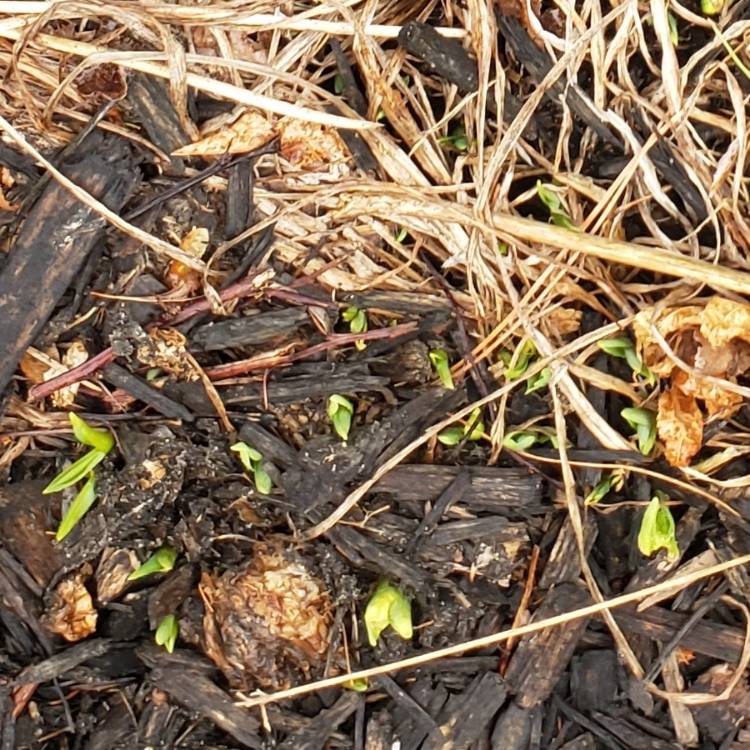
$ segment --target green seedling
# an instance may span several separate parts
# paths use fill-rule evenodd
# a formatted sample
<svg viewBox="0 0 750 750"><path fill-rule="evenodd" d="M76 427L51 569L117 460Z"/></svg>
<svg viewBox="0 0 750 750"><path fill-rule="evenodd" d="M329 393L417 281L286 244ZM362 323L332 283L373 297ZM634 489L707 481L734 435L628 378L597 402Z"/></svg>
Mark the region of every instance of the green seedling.
<svg viewBox="0 0 750 750"><path fill-rule="evenodd" d="M481 410L479 407L473 410L465 425L450 427L440 432L437 437L438 441L447 446L455 446L465 439L472 441L479 441L484 434L486 428L480 418Z"/></svg>
<svg viewBox="0 0 750 750"><path fill-rule="evenodd" d="M230 450L236 453L245 470L253 475L255 486L257 491L263 494L270 494L272 487L272 482L271 478L262 466L263 457L261 453L244 442L241 441L231 445Z"/></svg>
<svg viewBox="0 0 750 750"><path fill-rule="evenodd" d="M650 502L643 516L638 536L638 547L642 554L647 557L662 548L666 550L668 559L675 560L679 557L679 549L675 534L675 522L670 510L658 494Z"/></svg>
<svg viewBox="0 0 750 750"><path fill-rule="evenodd" d="M550 367L546 367L535 375L529 378L525 392L527 395L548 386L550 380L552 375L552 370Z"/></svg>
<svg viewBox="0 0 750 750"><path fill-rule="evenodd" d="M76 414L71 412L69 416L74 435L80 444L90 447L91 450L60 473L44 488L43 494L55 493L74 485L89 475L92 470L104 459L114 446L114 438L109 431L93 428Z"/></svg>
<svg viewBox="0 0 750 750"><path fill-rule="evenodd" d="M80 490L66 511L57 530L55 537L57 542L62 541L80 521L96 500L95 478L93 474L90 474L86 482Z"/></svg>
<svg viewBox="0 0 750 750"><path fill-rule="evenodd" d="M725 48L731 59L746 78L750 79L750 70L742 61L735 50L724 36L716 25L714 25L714 32Z"/></svg>
<svg viewBox="0 0 750 750"><path fill-rule="evenodd" d="M349 323L349 331L354 334L367 332L368 328L368 320L366 311L351 305L342 313L343 320ZM356 340L355 346L360 352L366 348L364 340Z"/></svg>
<svg viewBox="0 0 750 750"><path fill-rule="evenodd" d="M335 432L345 443L347 441L349 432L351 427L354 408L352 402L343 396L337 394L333 394L328 398L327 412Z"/></svg>
<svg viewBox="0 0 750 750"><path fill-rule="evenodd" d="M631 340L626 337L617 337L617 338L602 340L598 342L598 346L604 351L610 355L618 358L625 359L635 374L639 375L645 379L649 385L655 385L656 379L654 375L649 368L645 365L637 354L634 346Z"/></svg>
<svg viewBox="0 0 750 750"><path fill-rule="evenodd" d="M703 14L708 16L717 15L721 12L724 6L724 0L701 0L700 6Z"/></svg>
<svg viewBox="0 0 750 750"><path fill-rule="evenodd" d="M345 82L343 76L340 74L336 74L334 81L334 91L337 95L341 95L343 93L345 86Z"/></svg>
<svg viewBox="0 0 750 750"><path fill-rule="evenodd" d="M639 408L629 407L622 410L621 415L625 420L636 432L639 451L645 456L649 455L653 449L656 441L657 432L656 423L656 417L654 412L643 408Z"/></svg>
<svg viewBox="0 0 750 750"><path fill-rule="evenodd" d="M677 47L679 43L679 35L678 24L676 16L670 11L668 11L667 18L668 18L669 32L670 40L673 46L673 47Z"/></svg>
<svg viewBox="0 0 750 750"><path fill-rule="evenodd" d="M502 256L507 256L509 252L509 247L507 243L502 242L498 242L498 246L497 247L498 253Z"/></svg>
<svg viewBox="0 0 750 750"><path fill-rule="evenodd" d="M442 349L434 349L429 351L429 357L439 379L444 388L451 390L455 389L454 383L450 369L449 361L447 352Z"/></svg>
<svg viewBox="0 0 750 750"><path fill-rule="evenodd" d="M536 184L537 193L539 198L549 211L551 221L556 225L568 229L575 229L575 226L566 211L559 196L550 186L543 184L539 179Z"/></svg>
<svg viewBox="0 0 750 750"><path fill-rule="evenodd" d="M398 244L402 244L408 236L408 230L403 226L399 231L395 238L395 242Z"/></svg>
<svg viewBox="0 0 750 750"><path fill-rule="evenodd" d="M606 477L601 480L589 493L584 500L584 504L588 506L598 504L611 490L620 491L624 484L627 473L626 469L618 468L613 471Z"/></svg>
<svg viewBox="0 0 750 750"><path fill-rule="evenodd" d="M530 448L548 443L555 449L559 448L559 442L555 430L550 427L541 426L522 430L512 431L506 434L503 440L503 446L511 450L524 452L530 449Z"/></svg>
<svg viewBox="0 0 750 750"><path fill-rule="evenodd" d="M438 143L449 146L460 152L466 151L468 148L468 141L465 128L463 125L458 125L446 136L438 138Z"/></svg>
<svg viewBox="0 0 750 750"><path fill-rule="evenodd" d="M513 363L513 354L505 349L500 352L500 357L506 366L504 374L508 381L512 381L521 377L526 371L531 363L532 359L536 356L537 352L535 345L531 340L525 338L517 352L514 365Z"/></svg>
<svg viewBox="0 0 750 750"><path fill-rule="evenodd" d="M344 683L343 682L343 686L348 689L352 690L356 692L366 692L370 686L366 678L358 678Z"/></svg>
<svg viewBox="0 0 750 750"><path fill-rule="evenodd" d="M386 581L381 581L367 604L364 615L364 620L370 645L375 647L382 632L389 626L402 638L408 640L412 638L413 632L411 612L411 602L398 588Z"/></svg>
<svg viewBox="0 0 750 750"><path fill-rule="evenodd" d="M168 546L163 546L152 555L142 564L128 576L128 581L132 581L140 579L156 573L166 573L171 571L174 567L178 554L177 550Z"/></svg>
<svg viewBox="0 0 750 750"><path fill-rule="evenodd" d="M174 649L179 633L179 624L177 618L174 614L170 614L162 618L155 632L155 641L157 645L163 646L168 653L172 653Z"/></svg>

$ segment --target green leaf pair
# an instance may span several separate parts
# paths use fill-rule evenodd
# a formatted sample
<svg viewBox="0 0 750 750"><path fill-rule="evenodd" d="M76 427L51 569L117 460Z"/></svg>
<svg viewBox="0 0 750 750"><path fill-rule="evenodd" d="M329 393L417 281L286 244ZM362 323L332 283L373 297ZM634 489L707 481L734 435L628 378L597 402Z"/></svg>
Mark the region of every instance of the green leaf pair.
<svg viewBox="0 0 750 750"><path fill-rule="evenodd" d="M60 473L44 488L43 494L52 494L72 486L83 479L104 459L114 446L114 437L108 430L96 429L89 425L75 413L70 412L69 417L73 430L74 435L78 442L91 448L91 450Z"/></svg>
<svg viewBox="0 0 750 750"><path fill-rule="evenodd" d="M333 394L328 398L327 411L328 416L337 435L346 443L352 422L354 407L351 401L343 396L337 394Z"/></svg>
<svg viewBox="0 0 750 750"><path fill-rule="evenodd" d="M351 305L342 314L344 321L348 322L350 332L354 334L367 332L368 328L368 320L366 311ZM366 345L364 340L356 340L355 347L360 351L365 349Z"/></svg>
<svg viewBox="0 0 750 750"><path fill-rule="evenodd" d="M537 353L534 343L529 339L525 339L522 343L515 357L515 364L512 364L513 360L513 354L506 350L500 351L500 357L506 366L504 374L508 381L514 381L521 377L526 371Z"/></svg>
<svg viewBox="0 0 750 750"><path fill-rule="evenodd" d="M444 388L451 390L455 389L454 383L450 369L448 355L446 351L438 348L429 351L429 356L430 360L440 381Z"/></svg>
<svg viewBox="0 0 750 750"><path fill-rule="evenodd" d="M550 219L556 225L568 229L574 229L576 228L566 211L558 194L547 185L538 180L536 186L538 196L542 202L550 212Z"/></svg>
<svg viewBox="0 0 750 750"><path fill-rule="evenodd" d="M614 357L625 359L635 374L642 376L647 381L649 385L655 385L656 379L654 375L646 365L642 361L635 351L635 347L630 339L626 337L619 337L611 339L603 340L598 342L598 346L604 351Z"/></svg>
<svg viewBox="0 0 750 750"><path fill-rule="evenodd" d="M647 409L630 407L623 409L620 413L623 418L636 432L639 451L645 456L649 455L653 449L655 444L657 435L656 416L653 411Z"/></svg>
<svg viewBox="0 0 750 750"><path fill-rule="evenodd" d="M650 502L643 516L638 536L638 547L643 555L649 556L660 549L666 549L669 560L676 560L679 556L679 549L675 534L675 524L674 519L669 509L657 494Z"/></svg>
<svg viewBox="0 0 750 750"><path fill-rule="evenodd" d="M512 431L506 434L503 440L503 446L511 450L518 451L526 451L535 446L550 443L553 448L559 448L559 442L555 430L548 427L538 427L525 430L520 430Z"/></svg>
<svg viewBox="0 0 750 750"><path fill-rule="evenodd" d="M386 581L381 581L376 588L365 609L364 620L370 645L375 647L382 632L389 626L402 638L407 640L412 638L413 630L411 612L411 602L398 588Z"/></svg>
<svg viewBox="0 0 750 750"><path fill-rule="evenodd" d="M270 494L273 486L271 478L262 465L263 457L260 452L243 442L239 441L231 446L230 450L236 453L245 470L253 475L256 490L262 494Z"/></svg>
<svg viewBox="0 0 750 750"><path fill-rule="evenodd" d="M152 555L142 564L128 576L128 581L134 581L156 573L166 573L171 571L174 567L178 554L177 550L168 546L163 546Z"/></svg>
<svg viewBox="0 0 750 750"><path fill-rule="evenodd" d="M458 444L465 438L471 441L479 441L484 434L485 430L484 422L480 420L481 410L479 407L473 410L465 425L450 427L440 432L437 437L438 441L447 446L454 446Z"/></svg>
<svg viewBox="0 0 750 750"><path fill-rule="evenodd" d="M168 653L172 653L174 649L179 632L179 624L177 618L174 614L170 614L162 618L155 632L155 641L157 645L163 646Z"/></svg>

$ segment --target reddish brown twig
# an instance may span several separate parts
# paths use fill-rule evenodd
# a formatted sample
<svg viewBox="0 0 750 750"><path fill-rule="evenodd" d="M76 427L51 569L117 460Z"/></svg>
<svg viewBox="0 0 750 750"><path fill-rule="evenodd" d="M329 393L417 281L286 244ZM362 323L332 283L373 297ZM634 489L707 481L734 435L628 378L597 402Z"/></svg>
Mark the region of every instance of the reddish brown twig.
<svg viewBox="0 0 750 750"><path fill-rule="evenodd" d="M113 348L109 347L81 364L68 370L49 380L32 387L29 392L30 400L37 400L42 399L63 388L87 378L114 360Z"/></svg>
<svg viewBox="0 0 750 750"><path fill-rule="evenodd" d="M285 366L302 359L332 349L352 344L360 340L369 340L393 338L413 332L418 325L414 322L410 322L393 326L355 334L331 334L322 342L291 354L264 358L256 357L213 367L205 370L206 375L212 380L220 380L239 376L254 372Z"/></svg>

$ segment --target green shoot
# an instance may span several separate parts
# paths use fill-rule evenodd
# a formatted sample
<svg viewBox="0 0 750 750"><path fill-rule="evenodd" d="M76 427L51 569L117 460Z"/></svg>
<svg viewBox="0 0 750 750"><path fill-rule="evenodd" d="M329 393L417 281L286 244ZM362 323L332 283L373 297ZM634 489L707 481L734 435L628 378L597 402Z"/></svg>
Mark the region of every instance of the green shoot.
<svg viewBox="0 0 750 750"><path fill-rule="evenodd" d="M658 495L653 497L643 516L638 536L638 547L642 554L647 557L662 548L666 549L669 560L676 560L679 556L679 549L675 534L675 520L667 506Z"/></svg>
<svg viewBox="0 0 750 750"><path fill-rule="evenodd" d="M458 125L446 136L437 139L440 144L448 145L458 151L462 152L468 150L468 141L465 128L463 125Z"/></svg>
<svg viewBox="0 0 750 750"><path fill-rule="evenodd" d="M128 576L128 581L133 581L157 573L166 573L171 571L174 567L178 554L177 550L168 546L163 546L152 555L142 564Z"/></svg>
<svg viewBox="0 0 750 750"><path fill-rule="evenodd" d="M351 333L365 333L368 329L368 325L367 312L354 306L350 306L343 312L342 316L345 321L349 323L349 329ZM364 340L356 340L355 345L358 351L363 351L366 347Z"/></svg>
<svg viewBox="0 0 750 750"><path fill-rule="evenodd" d="M740 71L744 74L746 78L750 79L750 70L741 60L734 49L729 42L723 35L717 26L714 23L714 32L722 43L730 57Z"/></svg>
<svg viewBox="0 0 750 750"><path fill-rule="evenodd" d="M337 73L334 79L334 92L338 95L340 95L344 92L345 84L343 76Z"/></svg>
<svg viewBox="0 0 750 750"><path fill-rule="evenodd" d="M724 0L701 0L700 6L703 14L708 16L717 15L721 12L724 6Z"/></svg>
<svg viewBox="0 0 750 750"><path fill-rule="evenodd" d="M346 443L351 426L354 407L352 402L343 396L336 394L332 394L328 400L327 412L336 434Z"/></svg>
<svg viewBox="0 0 750 750"><path fill-rule="evenodd" d="M56 533L55 538L57 542L62 541L80 521L96 500L95 479L92 473L88 479L76 496L70 505L63 517Z"/></svg>
<svg viewBox="0 0 750 750"><path fill-rule="evenodd" d="M512 381L517 379L525 373L537 351L533 341L525 339L518 350L516 355L515 364L511 365L514 356L509 352L505 350L501 351L500 355L501 359L506 365L505 376L508 381Z"/></svg>
<svg viewBox="0 0 750 750"><path fill-rule="evenodd" d="M455 387L450 369L449 361L447 352L442 349L434 349L429 352L430 360L444 388L451 390L455 389Z"/></svg>
<svg viewBox="0 0 750 750"><path fill-rule="evenodd" d="M625 420L636 432L639 451L645 456L649 455L654 447L656 440L657 433L655 413L647 409L630 407L622 410L621 415Z"/></svg>
<svg viewBox="0 0 750 750"><path fill-rule="evenodd" d="M114 438L108 430L104 429L96 429L87 424L84 420L74 413L70 412L69 417L73 430L74 435L79 443L102 452L106 455L110 452L114 445Z"/></svg>
<svg viewBox="0 0 750 750"><path fill-rule="evenodd" d="M179 632L179 624L177 618L174 614L170 614L161 619L155 633L155 641L157 645L163 646L168 653L172 653L174 649Z"/></svg>
<svg viewBox="0 0 750 750"><path fill-rule="evenodd" d="M598 342L598 346L604 351L614 357L625 359L635 374L639 375L645 379L649 385L655 385L656 379L654 375L638 356L631 340L626 337L617 337L617 338L602 340Z"/></svg>
<svg viewBox="0 0 750 750"><path fill-rule="evenodd" d="M231 446L230 450L238 454L238 458L247 472L253 474L256 490L262 494L270 494L272 487L272 482L271 478L262 466L263 457L260 452L243 442L239 441Z"/></svg>
<svg viewBox="0 0 750 750"><path fill-rule="evenodd" d="M109 431L94 428L89 425L75 413L70 412L69 417L74 435L78 442L91 448L91 450L60 473L44 488L43 494L55 493L72 486L86 477L107 455L113 448L115 443L114 438Z"/></svg>
<svg viewBox="0 0 750 750"><path fill-rule="evenodd" d="M670 40L673 46L676 47L679 45L679 35L678 24L676 16L669 10L667 15L668 19L669 30Z"/></svg>
<svg viewBox="0 0 750 750"><path fill-rule="evenodd" d="M502 242L498 242L498 248L497 246L498 253L502 256L507 256L509 252L509 248L507 244L507 243Z"/></svg>
<svg viewBox="0 0 750 750"><path fill-rule="evenodd" d="M395 238L395 242L398 244L402 244L408 236L408 231L405 227L401 227L398 234Z"/></svg>
<svg viewBox="0 0 750 750"><path fill-rule="evenodd" d="M411 613L411 602L399 589L386 581L381 581L367 604L364 615L364 620L370 645L375 647L382 632L389 626L402 638L407 640L412 638L413 631Z"/></svg>
<svg viewBox="0 0 750 750"><path fill-rule="evenodd" d="M551 221L556 225L568 229L575 229L575 226L566 211L557 193L548 186L538 180L536 184L537 193L539 198L549 211Z"/></svg>
<svg viewBox="0 0 750 750"><path fill-rule="evenodd" d="M559 443L556 432L553 428L545 426L540 426L522 430L518 430L512 431L506 434L503 440L503 446L511 450L523 452L528 450L536 445L541 445L549 443L556 449L559 447Z"/></svg>
<svg viewBox="0 0 750 750"><path fill-rule="evenodd" d="M623 487L626 476L626 470L620 468L611 472L609 476L604 478L589 492L584 501L585 506L594 505L601 501L611 490L619 491Z"/></svg>
<svg viewBox="0 0 750 750"><path fill-rule="evenodd" d="M528 380L525 392L527 395L548 386L552 374L552 370L550 367L546 367Z"/></svg>
<svg viewBox="0 0 750 750"><path fill-rule="evenodd" d="M454 446L458 444L465 438L471 441L479 441L484 434L485 430L484 423L480 420L481 410L478 406L472 412L465 425L450 427L440 432L437 437L438 441L447 446Z"/></svg>
<svg viewBox="0 0 750 750"><path fill-rule="evenodd" d="M365 692L368 690L369 686L367 679L361 678L356 679L348 681L342 684L346 688L358 692Z"/></svg>
<svg viewBox="0 0 750 750"><path fill-rule="evenodd" d="M87 453L64 470L54 478L43 490L43 494L48 494L55 493L74 485L86 477L97 465L103 461L107 454L100 450L92 449Z"/></svg>

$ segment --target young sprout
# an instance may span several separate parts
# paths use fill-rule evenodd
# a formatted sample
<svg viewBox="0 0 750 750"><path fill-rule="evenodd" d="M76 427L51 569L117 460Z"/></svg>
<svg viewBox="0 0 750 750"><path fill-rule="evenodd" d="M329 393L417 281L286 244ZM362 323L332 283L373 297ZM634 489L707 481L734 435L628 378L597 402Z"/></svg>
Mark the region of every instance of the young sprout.
<svg viewBox="0 0 750 750"><path fill-rule="evenodd" d="M438 143L447 145L461 152L468 150L468 141L465 128L463 125L458 125L446 136L437 139Z"/></svg>
<svg viewBox="0 0 750 750"><path fill-rule="evenodd" d="M80 521L96 500L95 479L93 474L90 474L88 479L76 496L65 513L57 530L55 537L57 542L62 541Z"/></svg>
<svg viewBox="0 0 750 750"><path fill-rule="evenodd" d="M554 448L559 448L559 443L556 432L552 427L540 426L524 430L518 430L512 431L506 434L503 440L503 446L511 450L520 451L525 451L536 445L541 445L549 442Z"/></svg>
<svg viewBox="0 0 750 750"><path fill-rule="evenodd" d="M365 609L364 620L370 645L375 647L382 632L389 626L402 638L407 640L412 638L413 631L411 613L411 602L399 589L386 581L381 581L376 588Z"/></svg>
<svg viewBox="0 0 750 750"><path fill-rule="evenodd" d="M337 95L341 95L343 93L345 86L345 82L343 76L337 73L334 79L334 91Z"/></svg>
<svg viewBox="0 0 750 750"><path fill-rule="evenodd" d="M408 236L408 231L405 226L401 228L395 238L395 242L398 244L402 244Z"/></svg>
<svg viewBox="0 0 750 750"><path fill-rule="evenodd" d="M179 632L179 624L177 618L174 614L170 614L162 618L155 632L155 641L157 645L163 646L168 653L172 653L174 649Z"/></svg>
<svg viewBox="0 0 750 750"><path fill-rule="evenodd" d="M656 418L655 413L647 409L630 407L622 410L621 415L630 426L635 429L638 442L639 451L645 456L649 455L655 445L657 433L656 422Z"/></svg>
<svg viewBox="0 0 750 750"><path fill-rule="evenodd" d="M575 226L567 213L557 193L538 179L536 186L538 196L542 202L550 212L550 218L553 223L558 226L569 229L575 229Z"/></svg>
<svg viewBox="0 0 750 750"><path fill-rule="evenodd" d="M429 351L429 356L430 360L444 388L451 390L455 389L455 387L450 369L448 355L446 351L438 348Z"/></svg>
<svg viewBox="0 0 750 750"><path fill-rule="evenodd" d="M511 365L514 355L506 350L501 351L500 356L506 367L504 374L507 380L512 381L517 379L523 375L528 368L533 358L538 353L534 344L531 340L525 339L522 343L516 354L515 365Z"/></svg>
<svg viewBox="0 0 750 750"><path fill-rule="evenodd" d="M366 692L370 686L366 678L358 678L356 679L347 681L342 685L346 688L358 692Z"/></svg>
<svg viewBox="0 0 750 750"><path fill-rule="evenodd" d="M643 516L638 536L638 547L642 554L648 557L660 549L666 549L669 560L676 560L679 556L679 549L675 534L675 524L674 519L668 507L662 501L661 497L657 494L650 502Z"/></svg>
<svg viewBox="0 0 750 750"><path fill-rule="evenodd" d="M157 573L166 573L171 571L174 567L178 554L177 550L168 546L163 546L152 555L142 564L128 576L128 581L133 581Z"/></svg>
<svg viewBox="0 0 750 750"><path fill-rule="evenodd" d="M71 412L69 416L74 434L78 442L91 448L91 450L60 473L44 488L43 494L55 493L72 486L86 477L104 459L114 446L114 438L109 431L96 429L90 426L76 414Z"/></svg>
<svg viewBox="0 0 750 750"><path fill-rule="evenodd" d="M704 15L718 15L722 11L724 4L724 0L701 0L700 6L701 10Z"/></svg>
<svg viewBox="0 0 750 750"><path fill-rule="evenodd" d="M262 494L270 494L272 487L272 482L271 478L262 466L263 457L260 452L243 442L239 441L231 446L229 449L238 454L238 458L247 472L253 474L256 490Z"/></svg>
<svg viewBox="0 0 750 750"><path fill-rule="evenodd" d="M527 395L548 386L552 374L552 370L550 367L546 367L527 381L527 386L524 393Z"/></svg>
<svg viewBox="0 0 750 750"><path fill-rule="evenodd" d="M351 333L365 333L368 329L368 321L366 311L351 305L342 314L344 321L349 323L349 329ZM366 344L362 339L355 341L355 347L360 351L365 350Z"/></svg>
<svg viewBox="0 0 750 750"><path fill-rule="evenodd" d="M645 378L649 385L655 385L656 379L654 375L638 356L630 339L626 337L617 337L617 338L602 340L598 342L598 346L604 351L614 357L625 359L635 374L639 375Z"/></svg>
<svg viewBox="0 0 750 750"><path fill-rule="evenodd" d="M480 420L481 410L478 406L472 412L465 425L450 427L440 432L437 437L438 441L447 446L454 446L458 444L465 438L471 441L476 441L480 440L485 431L484 423Z"/></svg>
<svg viewBox="0 0 750 750"><path fill-rule="evenodd" d="M343 396L337 394L333 394L328 398L327 412L335 432L346 443L351 426L354 407L351 401Z"/></svg>
<svg viewBox="0 0 750 750"><path fill-rule="evenodd" d="M675 48L679 45L679 35L678 24L676 16L670 11L668 11L667 15L668 21L670 41Z"/></svg>
<svg viewBox="0 0 750 750"><path fill-rule="evenodd" d="M627 470L623 468L619 468L614 470L606 477L601 480L589 493L584 500L584 504L588 506L597 504L612 490L618 491L622 489L627 475Z"/></svg>

